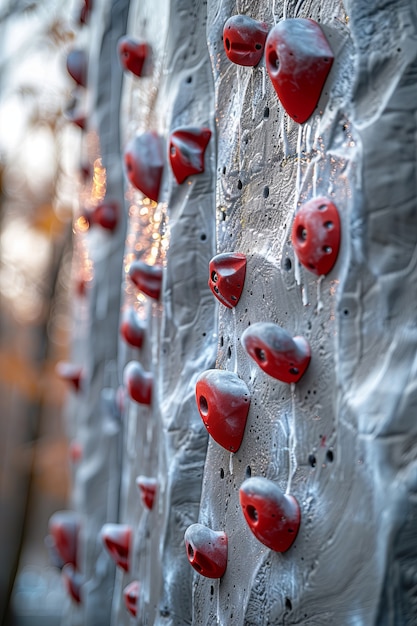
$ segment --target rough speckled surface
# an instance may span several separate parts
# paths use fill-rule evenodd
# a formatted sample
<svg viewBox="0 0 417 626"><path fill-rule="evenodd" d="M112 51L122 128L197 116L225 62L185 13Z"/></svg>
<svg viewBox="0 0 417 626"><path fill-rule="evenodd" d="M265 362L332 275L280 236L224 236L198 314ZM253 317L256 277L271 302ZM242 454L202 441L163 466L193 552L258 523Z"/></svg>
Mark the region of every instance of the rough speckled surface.
<svg viewBox="0 0 417 626"><path fill-rule="evenodd" d="M135 358L155 377L151 408L127 400L123 417L122 473L119 521L133 525L134 537L131 572L116 574L111 624L220 625L401 626L417 622L415 502L417 461L414 419L416 364L416 179L417 11L408 0L243 1L137 0L130 2L128 33L148 40L153 54L143 78L124 75L121 115L121 150L137 132L157 131L167 145L170 132L181 126L205 126L213 132L205 154L205 172L178 185L169 167L167 148L159 204L147 201L125 181L128 216L121 309L134 305L147 327L142 350L130 349L116 336L121 265L113 264L110 292L108 271L95 259L97 312L91 316L97 370L117 361L117 373L104 386L118 387L126 363ZM257 68L236 66L227 59L222 40L224 22L239 12L272 25L285 18L311 18L319 22L336 57L315 113L300 127L282 110L262 59ZM195 403L195 384L200 373L214 367L234 372L248 385L251 401L244 437L238 452L230 453L208 437ZM248 529L239 502L239 488L248 477L266 477L299 502L302 522L293 546L283 555L267 549ZM337 206L341 221L341 248L336 264L326 277L318 277L299 264L290 241L294 216L304 202L323 195ZM270 377L248 356L240 342L243 331L257 322L271 322L309 340L312 362L299 382L290 385ZM88 443L78 478L78 507L98 525L112 492L105 479L118 465L109 458L118 436L115 430L97 448L97 428L86 418L78 421ZM227 573L218 581L199 576L188 564L183 539L185 529L196 521L228 536ZM237 252L247 255L246 283L237 306L231 310L218 303L207 286L209 261L216 253ZM163 289L159 303L137 294L125 271L134 258L164 265ZM144 508L134 479L140 474L158 479L158 493L152 511ZM121 591L131 580L140 580L139 608L135 621L125 610ZM93 572L97 553L87 541L85 569ZM96 571L112 568L106 554L100 554ZM91 386L88 406L100 395L99 382ZM100 241L91 240L91 257L103 251ZM101 304L105 293L113 293L103 318ZM104 109L105 91L97 102L98 117ZM100 342L111 327L112 341ZM89 594L86 609L96 601ZM121 254L120 239L112 240Z"/></svg>

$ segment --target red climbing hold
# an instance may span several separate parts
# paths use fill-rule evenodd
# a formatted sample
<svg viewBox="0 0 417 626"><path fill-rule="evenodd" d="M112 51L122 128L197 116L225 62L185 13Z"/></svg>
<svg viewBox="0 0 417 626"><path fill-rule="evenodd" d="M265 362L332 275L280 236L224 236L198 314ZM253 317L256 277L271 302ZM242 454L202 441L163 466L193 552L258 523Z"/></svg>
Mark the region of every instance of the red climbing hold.
<svg viewBox="0 0 417 626"><path fill-rule="evenodd" d="M292 545L296 539L300 524L300 509L297 501L293 496L284 494L275 483L263 477L253 477L244 481L239 492L240 503L247 523L257 539L269 548L277 552L286 552Z"/></svg>
<svg viewBox="0 0 417 626"><path fill-rule="evenodd" d="M87 23L92 9L93 0L84 0L80 11L78 20L80 25L83 25Z"/></svg>
<svg viewBox="0 0 417 626"><path fill-rule="evenodd" d="M140 349L142 346L145 333L145 326L133 307L129 307L123 314L120 329L120 333L124 340L131 346Z"/></svg>
<svg viewBox="0 0 417 626"><path fill-rule="evenodd" d="M199 377L196 384L196 402L201 417L207 430L213 439L221 446L227 450L234 452L238 450L242 442L251 400L249 390L244 381L238 377L235 373L223 370L210 369L202 373Z"/></svg>
<svg viewBox="0 0 417 626"><path fill-rule="evenodd" d="M223 36L223 41L226 54L230 61L236 64L244 66L256 66L260 61L263 55L265 44L269 29L268 24L255 20L248 16L244 15L236 15L229 18L224 25Z"/></svg>
<svg viewBox="0 0 417 626"><path fill-rule="evenodd" d="M92 223L100 225L103 228L114 232L119 220L119 206L118 202L114 201L104 201L95 208L91 216Z"/></svg>
<svg viewBox="0 0 417 626"><path fill-rule="evenodd" d="M81 587L83 580L81 574L77 572L73 565L68 563L62 568L62 576L65 588L70 597L77 603L81 603Z"/></svg>
<svg viewBox="0 0 417 626"><path fill-rule="evenodd" d="M302 205L295 217L292 232L292 242L300 263L310 271L318 275L324 275L329 273L336 262L340 246L340 220L337 208L330 200L324 197L319 197L311 200Z"/></svg>
<svg viewBox="0 0 417 626"><path fill-rule="evenodd" d="M126 148L124 159L125 164L129 181L139 190L153 201L158 202L164 164L162 142L161 138L155 132L145 132L144 134L138 135L130 141Z"/></svg>
<svg viewBox="0 0 417 626"><path fill-rule="evenodd" d="M153 377L151 373L145 371L140 363L136 361L131 361L124 367L124 382L131 398L135 401L141 404L150 405L152 400L152 395Z"/></svg>
<svg viewBox="0 0 417 626"><path fill-rule="evenodd" d="M140 590L140 585L139 581L135 580L126 586L123 591L123 596L126 608L129 613L135 618L137 614L138 605Z"/></svg>
<svg viewBox="0 0 417 626"><path fill-rule="evenodd" d="M129 566L130 546L132 534L132 530L130 525L113 523L109 523L104 525L101 531L101 537L104 544L109 553L117 565L125 571L129 571Z"/></svg>
<svg viewBox="0 0 417 626"><path fill-rule="evenodd" d="M138 476L136 479L136 484L140 491L142 501L147 508L151 510L153 506L158 484L156 479L148 477L142 476Z"/></svg>
<svg viewBox="0 0 417 626"><path fill-rule="evenodd" d="M77 549L78 537L80 528L79 517L76 512L63 510L53 514L49 520L48 529L53 541L54 547L60 558L64 564L71 563L75 568L77 565Z"/></svg>
<svg viewBox="0 0 417 626"><path fill-rule="evenodd" d="M334 55L320 26L314 20L301 18L285 19L273 27L268 36L266 43L266 66L274 88L285 110L292 119L300 124L306 121L312 114L317 104L334 59Z"/></svg>
<svg viewBox="0 0 417 626"><path fill-rule="evenodd" d="M68 54L66 64L68 72L75 82L80 86L85 87L87 83L87 58L86 54L84 50L76 49L72 49Z"/></svg>
<svg viewBox="0 0 417 626"><path fill-rule="evenodd" d="M190 127L188 128L180 128L176 130L171 134L169 146L169 156L172 169L177 182L180 184L189 176L195 174L201 174L204 170L204 157L205 151L211 136L211 130L208 128L198 128Z"/></svg>
<svg viewBox="0 0 417 626"><path fill-rule="evenodd" d="M137 260L132 262L128 273L130 278L136 287L142 292L151 298L158 300L160 296L161 287L162 285L163 269L161 265L149 265L140 260Z"/></svg>
<svg viewBox="0 0 417 626"><path fill-rule="evenodd" d="M232 308L236 306L241 296L243 290L246 272L246 256L241 253L231 252L233 253L224 253L217 255L210 261L209 268L209 279L208 283L211 290L218 300L228 308Z"/></svg>
<svg viewBox="0 0 417 626"><path fill-rule="evenodd" d="M138 77L142 77L143 67L145 62L149 54L149 46L145 41L133 39L133 38L126 36L120 39L118 43L118 51L121 63L124 69L129 71Z"/></svg>
<svg viewBox="0 0 417 626"><path fill-rule="evenodd" d="M227 566L228 546L228 542L226 534L221 531L214 531L207 527L201 524L193 524L187 528L184 536L188 560L194 569L203 576L210 578L220 578L224 575Z"/></svg>
<svg viewBox="0 0 417 626"><path fill-rule="evenodd" d="M311 359L311 352L308 342L304 337L298 336L293 338L288 332L277 324L266 322L260 322L252 325L245 330L241 337L242 344L247 353L252 357L262 370L274 378L286 383L297 383L305 372Z"/></svg>
<svg viewBox="0 0 417 626"><path fill-rule="evenodd" d="M59 361L56 365L55 370L59 378L67 382L71 383L75 390L78 391L80 390L82 384L83 370L81 366L69 362L63 361Z"/></svg>

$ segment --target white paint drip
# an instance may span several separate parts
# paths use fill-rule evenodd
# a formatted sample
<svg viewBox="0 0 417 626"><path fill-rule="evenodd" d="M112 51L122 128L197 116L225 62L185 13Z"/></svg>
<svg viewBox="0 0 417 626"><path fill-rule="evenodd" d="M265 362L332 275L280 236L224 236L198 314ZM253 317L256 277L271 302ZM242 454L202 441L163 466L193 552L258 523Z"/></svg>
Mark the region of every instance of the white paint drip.
<svg viewBox="0 0 417 626"><path fill-rule="evenodd" d="M298 285L302 284L301 283L300 266L301 268L300 263L297 257L295 257L294 262L294 275L297 286Z"/></svg>
<svg viewBox="0 0 417 626"><path fill-rule="evenodd" d="M232 308L233 328L233 333L234 355L234 366L233 370L236 375L238 372L238 368L237 347L237 340L236 319L236 312L235 308Z"/></svg>
<svg viewBox="0 0 417 626"><path fill-rule="evenodd" d="M322 275L318 278L317 283L317 307L316 312L319 313L323 310L324 306L321 297L321 284L324 278L324 275Z"/></svg>
<svg viewBox="0 0 417 626"><path fill-rule="evenodd" d="M302 290L302 300L303 306L307 306L309 303L307 286L305 285L303 285Z"/></svg>
<svg viewBox="0 0 417 626"><path fill-rule="evenodd" d="M230 453L229 462L229 472L232 477L233 475L233 469L234 471L233 465L233 461L234 453L232 452Z"/></svg>
<svg viewBox="0 0 417 626"><path fill-rule="evenodd" d="M286 494L290 494L292 479L295 474L296 470L296 461L294 449L295 443L295 383L291 383L290 388L291 388L291 392L292 414L289 423L289 470L288 481L287 485Z"/></svg>

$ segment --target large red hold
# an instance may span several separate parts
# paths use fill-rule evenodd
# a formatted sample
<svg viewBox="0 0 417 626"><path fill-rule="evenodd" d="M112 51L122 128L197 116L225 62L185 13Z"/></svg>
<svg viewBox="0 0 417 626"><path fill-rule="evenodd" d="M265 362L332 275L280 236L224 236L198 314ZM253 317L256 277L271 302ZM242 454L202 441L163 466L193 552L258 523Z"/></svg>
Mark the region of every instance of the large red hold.
<svg viewBox="0 0 417 626"><path fill-rule="evenodd" d="M153 377L151 373L145 371L140 363L136 361L131 361L124 367L124 382L131 398L135 401L141 404L150 405L152 400L152 395Z"/></svg>
<svg viewBox="0 0 417 626"><path fill-rule="evenodd" d="M291 547L295 540L299 529L301 516L298 502L293 496L284 494L275 483L263 477L253 477L244 481L239 492L240 503L248 526L258 540L269 548L277 552L285 552Z"/></svg>
<svg viewBox="0 0 417 626"><path fill-rule="evenodd" d="M136 484L140 491L142 501L145 506L150 510L154 507L153 506L157 490L158 481L154 478L143 476L141 475L136 478Z"/></svg>
<svg viewBox="0 0 417 626"><path fill-rule="evenodd" d="M292 230L292 242L298 258L302 265L312 272L318 275L324 275L329 273L336 262L340 246L340 234L341 230L339 214L335 205L328 198L320 197L311 200L302 205L295 217Z"/></svg>
<svg viewBox="0 0 417 626"><path fill-rule="evenodd" d="M118 52L121 63L124 69L129 71L138 77L142 77L143 66L149 54L149 46L145 41L137 40L127 36L120 38L118 45Z"/></svg>
<svg viewBox="0 0 417 626"><path fill-rule="evenodd" d="M201 417L208 432L217 443L227 450L235 452L239 449L243 439L250 403L250 392L245 382L232 372L223 370L211 369L202 373L199 377L196 384L196 402Z"/></svg>
<svg viewBox="0 0 417 626"><path fill-rule="evenodd" d="M269 29L268 24L255 20L248 16L244 15L236 15L229 18L225 23L223 31L223 41L226 54L230 61L236 64L244 66L256 66L262 58L264 50L265 43Z"/></svg>
<svg viewBox="0 0 417 626"><path fill-rule="evenodd" d="M56 551L64 564L69 563L77 568L77 548L80 526L79 517L76 512L69 510L62 510L53 514L49 520L49 532L53 540L54 546Z"/></svg>
<svg viewBox="0 0 417 626"><path fill-rule="evenodd" d="M224 574L227 568L228 548L228 542L226 534L222 531L215 531L201 524L193 524L187 528L184 538L189 562L196 571L203 576L210 578L221 578Z"/></svg>
<svg viewBox="0 0 417 626"><path fill-rule="evenodd" d="M126 608L129 613L134 617L136 617L138 608L139 597L140 591L140 585L139 581L135 580L126 586L123 591L123 596Z"/></svg>
<svg viewBox="0 0 417 626"><path fill-rule="evenodd" d="M242 335L241 341L245 350L255 361L263 371L274 378L286 383L297 383L304 374L310 362L311 356L310 346L306 339L300 336L293 337L284 329L277 324L266 322L258 322L247 328Z"/></svg>
<svg viewBox="0 0 417 626"><path fill-rule="evenodd" d="M119 221L119 217L120 209L117 201L104 201L97 206L92 213L91 218L92 223L100 225L103 228L110 231L114 231Z"/></svg>
<svg viewBox="0 0 417 626"><path fill-rule="evenodd" d="M178 183L181 184L189 175L204 173L204 157L205 151L211 136L211 130L205 127L201 128L188 127L176 129L171 135L169 146L169 155L171 167Z"/></svg>
<svg viewBox="0 0 417 626"><path fill-rule="evenodd" d="M232 252L230 253L222 253L217 255L210 261L209 268L209 279L208 284L212 292L219 301L225 306L229 308L235 307L239 301L243 290L246 272L246 257L243 253Z"/></svg>
<svg viewBox="0 0 417 626"><path fill-rule="evenodd" d="M266 67L279 100L290 117L299 124L304 123L312 114L318 102L334 59L333 53L319 24L311 19L294 18L281 21L270 31L266 43Z"/></svg>
<svg viewBox="0 0 417 626"><path fill-rule="evenodd" d="M131 346L140 349L143 343L145 332L145 326L144 324L133 307L130 307L123 312L120 328L120 333L124 340Z"/></svg>
<svg viewBox="0 0 417 626"><path fill-rule="evenodd" d="M157 300L159 299L162 285L163 273L163 267L160 265L149 265L139 259L131 263L128 274L130 279L139 290L150 298Z"/></svg>
<svg viewBox="0 0 417 626"><path fill-rule="evenodd" d="M132 529L130 525L113 523L109 523L104 525L101 531L101 537L104 544L109 553L117 565L125 571L129 571L130 546L132 535Z"/></svg>
<svg viewBox="0 0 417 626"><path fill-rule="evenodd" d="M158 202L163 171L164 163L162 140L155 132L146 132L133 138L127 145L124 156L124 160L127 172L127 176L131 184L152 200Z"/></svg>

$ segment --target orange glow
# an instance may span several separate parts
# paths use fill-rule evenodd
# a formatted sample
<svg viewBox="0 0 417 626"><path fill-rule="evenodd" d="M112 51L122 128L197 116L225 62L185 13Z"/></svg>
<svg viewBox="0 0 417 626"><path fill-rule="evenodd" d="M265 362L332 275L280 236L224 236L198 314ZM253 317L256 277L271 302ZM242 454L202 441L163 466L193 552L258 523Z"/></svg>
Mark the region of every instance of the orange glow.
<svg viewBox="0 0 417 626"><path fill-rule="evenodd" d="M101 158L97 158L94 162L93 167L94 168L93 175L91 195L92 195L92 201L97 203L101 202L104 198L106 193L106 169L102 165Z"/></svg>

